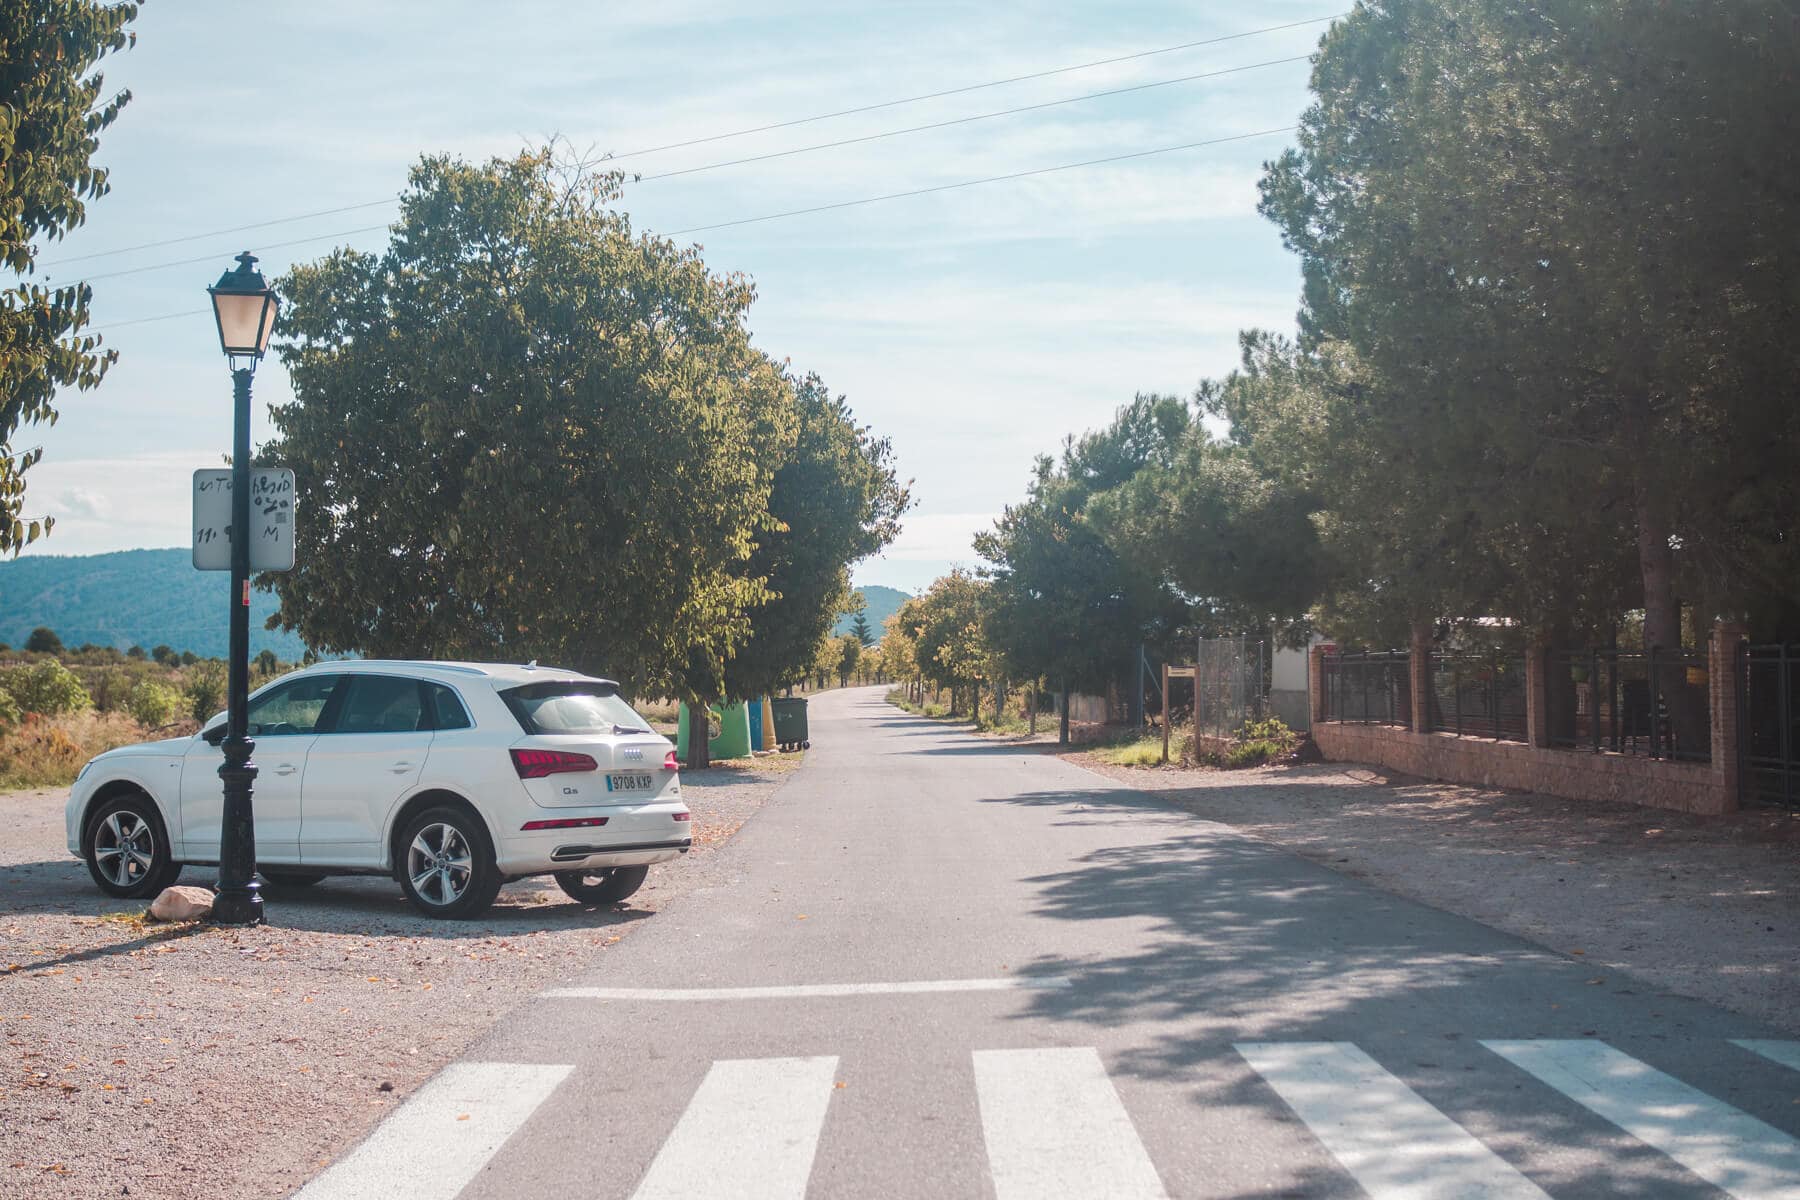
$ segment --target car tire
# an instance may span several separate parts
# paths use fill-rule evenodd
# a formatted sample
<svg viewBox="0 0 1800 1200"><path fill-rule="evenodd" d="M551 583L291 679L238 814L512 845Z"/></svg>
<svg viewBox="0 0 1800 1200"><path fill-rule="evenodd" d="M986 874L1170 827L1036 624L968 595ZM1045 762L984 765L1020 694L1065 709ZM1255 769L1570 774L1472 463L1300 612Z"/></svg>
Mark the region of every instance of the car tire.
<svg viewBox="0 0 1800 1200"><path fill-rule="evenodd" d="M582 904L610 904L625 900L639 889L647 876L648 866L638 865L590 871L568 871L554 873L556 884L569 896Z"/></svg>
<svg viewBox="0 0 1800 1200"><path fill-rule="evenodd" d="M323 872L293 871L282 869L262 869L260 873L266 882L279 888L293 888L310 887L322 881L327 875Z"/></svg>
<svg viewBox="0 0 1800 1200"><path fill-rule="evenodd" d="M396 847L397 872L403 891L416 908L427 915L444 919L468 919L484 913L492 904L504 881L496 865L494 850L485 823L468 808L445 805L422 810L408 822Z"/></svg>
<svg viewBox="0 0 1800 1200"><path fill-rule="evenodd" d="M83 857L96 884L110 896L135 899L153 897L175 881L183 866L174 859L165 826L155 803L146 793L132 792L112 798L94 809L88 820L82 841Z"/></svg>

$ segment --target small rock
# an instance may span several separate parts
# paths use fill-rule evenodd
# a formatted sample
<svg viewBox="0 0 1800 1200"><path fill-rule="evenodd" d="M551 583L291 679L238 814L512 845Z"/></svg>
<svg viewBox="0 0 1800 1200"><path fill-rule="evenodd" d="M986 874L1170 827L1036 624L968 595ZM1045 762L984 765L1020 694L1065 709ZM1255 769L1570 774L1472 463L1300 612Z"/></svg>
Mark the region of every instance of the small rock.
<svg viewBox="0 0 1800 1200"><path fill-rule="evenodd" d="M394 1085L388 1081L383 1081L378 1086L378 1091L386 1093L394 1091Z"/></svg>
<svg viewBox="0 0 1800 1200"><path fill-rule="evenodd" d="M162 921L184 921L204 919L212 910L214 899L212 891L204 887L184 886L174 886L163 890L150 905L149 915L152 919Z"/></svg>

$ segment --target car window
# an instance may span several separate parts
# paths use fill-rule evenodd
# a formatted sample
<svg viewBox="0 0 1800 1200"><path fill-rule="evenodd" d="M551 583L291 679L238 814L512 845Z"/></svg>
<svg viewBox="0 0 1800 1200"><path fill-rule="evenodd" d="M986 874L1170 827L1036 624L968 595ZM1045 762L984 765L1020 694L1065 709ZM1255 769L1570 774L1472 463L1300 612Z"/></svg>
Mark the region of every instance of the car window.
<svg viewBox="0 0 1800 1200"><path fill-rule="evenodd" d="M651 732L647 722L609 685L579 682L528 684L504 691L500 694L526 733L557 734L611 734L616 731Z"/></svg>
<svg viewBox="0 0 1800 1200"><path fill-rule="evenodd" d="M456 693L449 688L438 684L426 683L431 727L440 730L464 729L472 726L472 722Z"/></svg>
<svg viewBox="0 0 1800 1200"><path fill-rule="evenodd" d="M350 675L347 684L348 692L333 728L334 733L416 732L425 724L420 681L404 677L368 674Z"/></svg>
<svg viewBox="0 0 1800 1200"><path fill-rule="evenodd" d="M310 676L280 684L252 699L247 708L248 731L252 736L261 737L314 733L332 695L342 680L342 676Z"/></svg>

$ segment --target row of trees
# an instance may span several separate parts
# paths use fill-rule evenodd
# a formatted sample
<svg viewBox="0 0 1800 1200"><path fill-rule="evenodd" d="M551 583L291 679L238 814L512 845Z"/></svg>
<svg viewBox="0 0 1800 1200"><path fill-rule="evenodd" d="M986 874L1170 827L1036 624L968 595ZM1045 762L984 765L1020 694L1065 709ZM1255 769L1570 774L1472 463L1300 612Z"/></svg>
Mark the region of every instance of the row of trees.
<svg viewBox="0 0 1800 1200"><path fill-rule="evenodd" d="M551 661L614 676L633 694L681 698L696 709L721 698L765 695L807 676L830 625L850 607L848 566L891 542L910 499L887 442L856 423L843 397L754 347L745 319L756 290L746 277L710 273L696 251L635 231L614 208L620 177L563 167L549 149L480 165L428 157L413 170L388 250L377 255L345 250L292 270L277 286L288 301L279 346L296 398L271 410L276 434L259 459L296 470L300 512L296 569L261 580L282 602L272 625L293 630L323 654ZM705 739L692 739L693 765L705 765Z"/></svg>
<svg viewBox="0 0 1800 1200"><path fill-rule="evenodd" d="M1800 28L1784 10L1745 0L1666 5L1639 0L1372 0L1334 25L1320 46L1297 146L1265 168L1260 207L1300 258L1305 282L1298 339L1246 331L1238 370L1202 384L1192 399L1141 395L1110 423L1038 461L1024 498L974 542L986 568L937 580L882 646L928 680L967 692L983 680L1037 678L1094 692L1128 677L1136 646L1185 662L1195 635L1270 631L1297 640L1313 627L1362 645L1403 644L1412 628L1499 617L1568 645L1592 644L1627 629L1646 646L1678 647L1718 615L1748 619L1760 638L1800 638L1799 343L1789 334L1800 314L1800 159L1775 151L1800 133L1790 87Z"/></svg>

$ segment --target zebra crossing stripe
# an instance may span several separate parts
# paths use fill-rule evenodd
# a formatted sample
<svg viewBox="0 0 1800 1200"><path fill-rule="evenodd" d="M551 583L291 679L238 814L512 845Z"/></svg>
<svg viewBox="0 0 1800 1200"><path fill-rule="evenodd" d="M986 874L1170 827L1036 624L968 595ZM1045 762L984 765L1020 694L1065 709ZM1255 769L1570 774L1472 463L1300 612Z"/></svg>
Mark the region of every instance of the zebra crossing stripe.
<svg viewBox="0 0 1800 1200"><path fill-rule="evenodd" d="M1094 1048L1052 1048L975 1051L973 1061L981 1119L996 1200L1166 1200L1166 1192Z"/></svg>
<svg viewBox="0 0 1800 1200"><path fill-rule="evenodd" d="M1588 1040L1483 1041L1483 1045L1739 1200L1800 1200L1800 1141L1600 1041Z"/></svg>
<svg viewBox="0 0 1800 1200"><path fill-rule="evenodd" d="M1800 1042L1792 1041L1753 1039L1734 1039L1733 1044L1787 1067L1800 1071Z"/></svg>
<svg viewBox="0 0 1800 1200"><path fill-rule="evenodd" d="M571 1071L571 1066L499 1063L455 1063L445 1068L389 1116L357 1149L308 1183L293 1200L364 1200L378 1195L383 1200L452 1200Z"/></svg>
<svg viewBox="0 0 1800 1200"><path fill-rule="evenodd" d="M1548 1200L1544 1191L1351 1043L1241 1043L1234 1048L1262 1076L1373 1200Z"/></svg>
<svg viewBox="0 0 1800 1200"><path fill-rule="evenodd" d="M804 1196L833 1087L838 1061L836 1056L715 1061L633 1195L636 1200L796 1200Z"/></svg>

